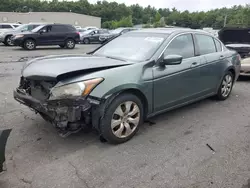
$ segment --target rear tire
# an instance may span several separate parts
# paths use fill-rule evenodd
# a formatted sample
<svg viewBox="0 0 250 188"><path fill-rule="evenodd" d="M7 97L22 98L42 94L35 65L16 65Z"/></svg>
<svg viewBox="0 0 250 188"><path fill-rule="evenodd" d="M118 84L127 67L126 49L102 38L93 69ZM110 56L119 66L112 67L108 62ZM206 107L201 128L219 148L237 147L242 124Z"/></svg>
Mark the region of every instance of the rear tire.
<svg viewBox="0 0 250 188"><path fill-rule="evenodd" d="M75 41L72 39L68 39L65 44L66 48L69 49L74 49L75 47Z"/></svg>
<svg viewBox="0 0 250 188"><path fill-rule="evenodd" d="M101 136L109 142L109 143L114 144L118 144L123 143L129 140L135 135L143 121L144 114L143 109L143 105L140 99L136 96L132 94L126 93L121 95L120 95L113 99L111 103L108 104L105 109L105 113L103 117L100 122L100 128Z"/></svg>
<svg viewBox="0 0 250 188"><path fill-rule="evenodd" d="M234 74L233 76L232 72L228 71L224 76L221 83L219 88L215 97L216 97L217 100L221 100L222 101L227 99L230 95L233 87L234 79Z"/></svg>
<svg viewBox="0 0 250 188"><path fill-rule="evenodd" d="M84 38L86 39L83 39L83 43L86 44L90 44L90 40L88 38Z"/></svg>
<svg viewBox="0 0 250 188"><path fill-rule="evenodd" d="M23 44L23 48L27 50L34 50L36 48L36 44L34 40L32 39L29 39L25 40Z"/></svg>

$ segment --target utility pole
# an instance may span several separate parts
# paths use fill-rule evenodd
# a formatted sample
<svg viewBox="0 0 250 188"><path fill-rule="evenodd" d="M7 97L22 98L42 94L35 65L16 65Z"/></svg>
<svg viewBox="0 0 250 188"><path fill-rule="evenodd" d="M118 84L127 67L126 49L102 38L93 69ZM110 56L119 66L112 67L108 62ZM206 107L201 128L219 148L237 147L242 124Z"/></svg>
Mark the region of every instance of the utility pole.
<svg viewBox="0 0 250 188"><path fill-rule="evenodd" d="M227 15L225 15L224 20L224 28L226 25L227 19Z"/></svg>

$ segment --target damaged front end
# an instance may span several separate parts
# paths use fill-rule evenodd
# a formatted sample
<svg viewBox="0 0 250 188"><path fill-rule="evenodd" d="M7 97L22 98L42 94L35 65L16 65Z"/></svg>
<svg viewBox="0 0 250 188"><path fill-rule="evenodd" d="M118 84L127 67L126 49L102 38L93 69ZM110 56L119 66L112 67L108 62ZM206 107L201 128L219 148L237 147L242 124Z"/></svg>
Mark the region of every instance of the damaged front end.
<svg viewBox="0 0 250 188"><path fill-rule="evenodd" d="M76 83L56 87L58 83L55 81L33 80L22 77L18 88L14 92L14 98L19 102L29 107L42 116L45 120L50 122L56 127L60 134L60 136L65 137L71 134L79 131L84 128L90 129L92 126L92 120L93 112L92 114L93 107L99 104L99 100L89 100L88 94L96 85L103 80L97 80L97 82L89 83L89 81L81 82L85 89L78 91L74 84ZM66 92L75 93L73 95Z"/></svg>

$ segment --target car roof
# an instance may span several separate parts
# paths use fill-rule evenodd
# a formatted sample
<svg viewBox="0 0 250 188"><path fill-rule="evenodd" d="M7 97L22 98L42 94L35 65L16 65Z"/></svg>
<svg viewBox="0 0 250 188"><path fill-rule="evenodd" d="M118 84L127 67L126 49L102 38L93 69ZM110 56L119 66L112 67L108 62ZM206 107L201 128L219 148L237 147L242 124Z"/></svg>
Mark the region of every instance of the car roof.
<svg viewBox="0 0 250 188"><path fill-rule="evenodd" d="M205 31L201 30L196 30L188 28L180 28L176 27L173 27L169 28L145 28L137 30L131 31L131 33L154 33L161 34L165 35L163 34L169 35L174 33L177 34L188 32L192 32L197 33L204 34L212 36L214 36Z"/></svg>
<svg viewBox="0 0 250 188"><path fill-rule="evenodd" d="M2 25L20 25L22 24L16 23L0 23Z"/></svg>

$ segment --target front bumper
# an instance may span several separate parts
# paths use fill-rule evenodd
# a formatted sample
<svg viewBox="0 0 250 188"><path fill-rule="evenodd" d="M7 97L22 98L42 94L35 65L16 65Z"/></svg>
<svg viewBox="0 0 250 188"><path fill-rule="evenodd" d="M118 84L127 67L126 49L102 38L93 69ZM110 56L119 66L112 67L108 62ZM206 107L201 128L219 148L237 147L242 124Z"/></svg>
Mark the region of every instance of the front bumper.
<svg viewBox="0 0 250 188"><path fill-rule="evenodd" d="M14 45L18 46L22 46L23 42L23 38L12 38L12 41Z"/></svg>
<svg viewBox="0 0 250 188"><path fill-rule="evenodd" d="M39 113L58 128L62 130L74 129L79 127L79 125L84 125L89 124L90 118L90 114L91 104L86 98L82 97L64 99L52 100L47 100L43 102L42 102L27 94L23 90L19 89L16 89L13 94L14 95L14 99L23 104L29 107L35 111L35 112Z"/></svg>

